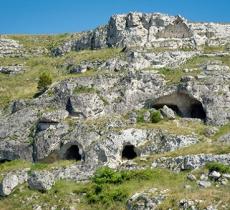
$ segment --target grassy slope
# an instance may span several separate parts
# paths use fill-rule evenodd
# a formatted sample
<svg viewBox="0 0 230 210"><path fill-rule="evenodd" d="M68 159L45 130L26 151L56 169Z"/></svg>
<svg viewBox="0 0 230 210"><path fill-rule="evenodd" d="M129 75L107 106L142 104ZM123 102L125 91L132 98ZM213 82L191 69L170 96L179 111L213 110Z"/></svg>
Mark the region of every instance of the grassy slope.
<svg viewBox="0 0 230 210"><path fill-rule="evenodd" d="M66 68L61 65L67 61L79 63L84 60L107 59L119 55L120 49L102 49L104 50L90 51L72 52L62 57L53 58L49 56L45 56L33 58L0 58L0 65L23 64L26 66L26 72L18 75L12 76L0 74L0 108L6 106L9 101L21 98L30 98L37 92L37 79L42 71L47 71L51 73L54 81L59 81L74 75L69 75ZM0 209L31 209L34 204L46 203L48 209L52 206L57 205L59 210L63 207L75 206L83 210L97 209L102 210L102 209L121 210L125 208L125 202L117 202L106 205L102 204L88 204L84 197L84 193L92 189L93 185L91 182L86 184L77 183L70 181L58 181L52 190L47 193L42 193L35 191L29 189L27 185L23 185L18 188L15 193L4 199L0 199ZM229 186L221 186L220 188L212 187L208 189L201 189L186 179L187 172L176 174L166 170L156 169L158 170L151 171L152 175L150 179L135 179L127 181L119 185L108 184L108 189L119 189L126 192L130 195L148 188L155 187L162 189L166 188L170 189L170 195L167 200L163 203L161 209L167 209L168 207L177 206L178 200L183 198L196 199L202 199L208 202L221 200L226 203L230 203L230 195ZM140 164L150 164L155 159L162 156L172 157L173 156L203 153L211 153L218 154L230 152L230 147L216 142L220 136L230 131L229 125L222 127L217 134L211 138L213 142L211 143L204 138L203 133L206 126L200 123L193 123L183 124L183 129L175 123L170 121L163 121L157 124L138 124L136 128L152 128L168 130L170 133L183 134L197 133L203 139L199 144L175 151L162 154L157 154L150 157L145 161L138 159L135 161ZM164 74L168 83L177 83L183 75L196 75L200 73L199 66L211 59L216 60L221 60L226 64L230 66L230 57L213 58L201 57L195 57L179 68L174 71L163 69L158 71ZM55 46L70 38L68 34L57 36L9 36L9 38L17 39L29 49L40 47L50 48ZM51 164L32 164L22 161L13 161L8 163L0 164L0 169L1 173L21 168L31 168L35 170L49 169L58 166L66 166L72 163L67 161ZM183 68L198 68L198 69L191 73L184 73ZM95 71L90 71L76 76L88 76L98 73ZM187 191L184 187L185 183L192 185L192 189ZM208 53L218 49L207 48L203 50ZM79 198L82 198L79 204Z"/></svg>
<svg viewBox="0 0 230 210"><path fill-rule="evenodd" d="M63 65L66 62L70 61L75 63L79 63L84 60L103 60L119 55L120 49L101 49L103 50L93 51L87 50L79 52L72 52L62 57L53 57L47 56L32 58L0 58L0 64L2 65L19 64L24 63L26 67L25 73L16 75L10 75L0 74L0 108L2 108L8 104L12 100L19 99L32 98L37 90L37 84L38 78L42 71L46 71L50 73L52 77L54 82L57 81L72 77L89 76L97 73L94 71L88 71L82 74L70 75L67 70Z"/></svg>
<svg viewBox="0 0 230 210"><path fill-rule="evenodd" d="M108 189L108 193L119 190L126 193L127 197L131 196L134 192L138 192L155 187L162 190L169 189L169 196L159 209L166 209L170 207L177 207L179 200L183 198L205 200L204 206L213 202L217 202L221 200L225 203L230 203L230 196L229 185L225 186L220 186L219 188L213 187L206 189L198 188L195 182L188 181L186 177L189 172L175 173L162 169L149 170L149 169L142 173L148 172L149 176L145 178L134 178L119 184L106 184L104 188L105 194ZM89 203L84 194L94 189L94 185L92 182L86 183L78 183L71 181L62 181L57 182L53 188L48 193L41 193L37 191L30 190L27 185L23 185L17 189L15 193L11 195L6 199L0 200L0 209L19 209L23 210L32 209L32 206L46 204L46 209L50 209L53 206L57 206L59 210L64 207L75 207L82 210L90 210L97 209L101 210L105 209L110 210L121 210L125 209L126 199L121 201L113 202L109 201L105 203ZM191 189L185 189L183 186L187 184L192 185ZM197 174L202 173L197 170Z"/></svg>

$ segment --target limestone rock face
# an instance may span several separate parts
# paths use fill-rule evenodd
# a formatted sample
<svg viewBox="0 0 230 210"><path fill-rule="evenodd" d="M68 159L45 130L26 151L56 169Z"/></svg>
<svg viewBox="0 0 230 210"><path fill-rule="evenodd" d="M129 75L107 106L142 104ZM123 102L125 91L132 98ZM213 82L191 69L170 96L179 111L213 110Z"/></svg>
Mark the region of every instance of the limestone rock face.
<svg viewBox="0 0 230 210"><path fill-rule="evenodd" d="M155 47L176 49L177 48L195 48L198 46L205 44L209 46L225 45L229 42L230 32L230 28L229 24L205 23L196 23L188 22L185 18L178 16L173 16L157 13L138 13L134 12L132 13L117 15L113 15L106 26L96 28L95 30L83 33L82 34L79 39L68 41L63 45L54 50L54 55L61 55L72 50L93 49L109 47L128 47L135 46L151 48Z"/></svg>
<svg viewBox="0 0 230 210"><path fill-rule="evenodd" d="M0 160L8 160L23 159L27 160L32 161L32 151L33 149L30 141L30 137L32 135L33 131L33 127L38 119L37 114L35 109L31 109L27 107L27 108L18 111L5 117L4 118L0 123Z"/></svg>
<svg viewBox="0 0 230 210"><path fill-rule="evenodd" d="M16 57L21 56L23 52L22 49L22 45L19 44L18 41L12 40L13 39L8 39L0 38L0 57Z"/></svg>
<svg viewBox="0 0 230 210"><path fill-rule="evenodd" d="M96 117L102 115L104 111L104 104L103 102L98 95L93 93L94 94L88 93L83 93L85 94L81 94L74 96L72 96L69 100L69 104L68 104L71 116L72 115L80 115L84 118L92 117Z"/></svg>
<svg viewBox="0 0 230 210"><path fill-rule="evenodd" d="M54 179L54 175L52 173L45 171L33 171L28 180L29 187L32 189L35 189L41 191L45 191L50 190L52 186L53 186L55 181Z"/></svg>
<svg viewBox="0 0 230 210"><path fill-rule="evenodd" d="M16 65L12 66L0 66L0 73L9 74L16 74L24 72L24 70L23 65Z"/></svg>
<svg viewBox="0 0 230 210"><path fill-rule="evenodd" d="M230 154L217 155L207 154L198 154L200 155L195 155L179 156L175 158L164 158L164 157L157 160L153 163L153 167L160 167L169 168L173 170L189 170L202 167L203 166L207 163L212 162L219 162L224 164L229 165L230 161Z"/></svg>
<svg viewBox="0 0 230 210"><path fill-rule="evenodd" d="M68 117L68 112L65 110L58 110L51 112L47 112L43 113L39 121L41 123L58 123L62 121Z"/></svg>

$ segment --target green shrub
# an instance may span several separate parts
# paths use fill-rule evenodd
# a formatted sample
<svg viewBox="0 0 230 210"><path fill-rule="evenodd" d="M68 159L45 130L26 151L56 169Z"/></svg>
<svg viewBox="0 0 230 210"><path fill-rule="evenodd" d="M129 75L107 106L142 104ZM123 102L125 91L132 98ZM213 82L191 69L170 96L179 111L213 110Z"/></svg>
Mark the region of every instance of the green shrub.
<svg viewBox="0 0 230 210"><path fill-rule="evenodd" d="M209 170L210 172L215 171L217 171L223 173L230 173L230 166L226 165L216 162L210 162L212 163L207 163L206 166Z"/></svg>
<svg viewBox="0 0 230 210"><path fill-rule="evenodd" d="M151 112L151 114L150 116L151 120L152 123L157 123L161 121L162 117L161 119L161 115L160 111L155 111Z"/></svg>
<svg viewBox="0 0 230 210"><path fill-rule="evenodd" d="M48 89L48 88L52 83L52 78L50 74L46 72L43 72L40 76L39 78L38 85L37 87L39 91L44 91Z"/></svg>
<svg viewBox="0 0 230 210"><path fill-rule="evenodd" d="M110 167L101 167L103 168L99 168L95 173L92 179L93 182L97 184L114 183L112 184L120 183L122 182L124 178L123 178L121 173L119 172L113 171L115 170L108 168Z"/></svg>
<svg viewBox="0 0 230 210"><path fill-rule="evenodd" d="M106 184L102 185L95 185L91 190L86 193L86 199L88 203L93 204L100 203L108 205L112 204L114 202L122 202L126 200L128 196L128 194L126 190L118 188L114 188Z"/></svg>
<svg viewBox="0 0 230 210"><path fill-rule="evenodd" d="M91 204L102 203L100 204L106 205L110 205L115 202L123 202L127 199L128 195L128 192L124 188L122 185L123 182L129 180L136 180L138 181L149 180L153 178L153 174L152 170L147 169L143 170L131 171L116 171L107 167L102 167L96 171L92 179L93 183L92 187L87 191L86 196L86 201Z"/></svg>

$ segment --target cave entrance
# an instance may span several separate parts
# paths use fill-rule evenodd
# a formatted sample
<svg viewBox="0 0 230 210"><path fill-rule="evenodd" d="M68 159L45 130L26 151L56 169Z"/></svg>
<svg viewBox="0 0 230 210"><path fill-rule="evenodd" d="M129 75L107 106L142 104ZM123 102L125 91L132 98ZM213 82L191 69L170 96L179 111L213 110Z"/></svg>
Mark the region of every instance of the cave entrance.
<svg viewBox="0 0 230 210"><path fill-rule="evenodd" d="M124 146L122 153L122 159L126 159L130 160L136 158L137 156L137 152L136 154L135 147L132 145L128 145Z"/></svg>
<svg viewBox="0 0 230 210"><path fill-rule="evenodd" d="M66 151L64 155L64 159L69 160L74 160L78 161L82 160L82 156L79 151L79 147L77 145L73 145L69 147Z"/></svg>
<svg viewBox="0 0 230 210"><path fill-rule="evenodd" d="M0 159L0 164L3 163L10 162L12 160L4 159Z"/></svg>
<svg viewBox="0 0 230 210"><path fill-rule="evenodd" d="M206 113L201 102L187 94L183 93L180 93L176 92L178 93L173 93L169 95L163 96L158 98L151 103L150 108L160 109L161 108L165 105L172 109L177 115L181 117L192 118L198 118L205 121L206 119Z"/></svg>
<svg viewBox="0 0 230 210"><path fill-rule="evenodd" d="M201 118L199 119L205 120L206 118L206 114L201 103L196 103L198 104L193 104L191 107L191 117L194 118Z"/></svg>

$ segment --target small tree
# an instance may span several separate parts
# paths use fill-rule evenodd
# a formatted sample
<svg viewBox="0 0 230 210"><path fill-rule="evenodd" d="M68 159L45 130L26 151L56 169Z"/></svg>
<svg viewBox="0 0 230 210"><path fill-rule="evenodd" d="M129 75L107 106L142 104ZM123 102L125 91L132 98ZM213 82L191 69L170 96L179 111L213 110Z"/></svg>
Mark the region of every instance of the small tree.
<svg viewBox="0 0 230 210"><path fill-rule="evenodd" d="M38 85L37 87L40 92L43 92L48 89L48 88L52 83L52 79L50 74L46 72L43 72L39 77Z"/></svg>

